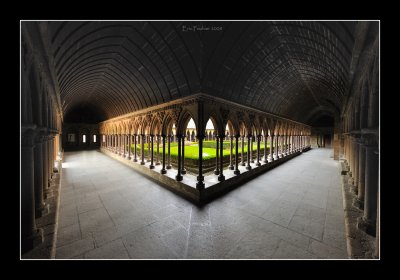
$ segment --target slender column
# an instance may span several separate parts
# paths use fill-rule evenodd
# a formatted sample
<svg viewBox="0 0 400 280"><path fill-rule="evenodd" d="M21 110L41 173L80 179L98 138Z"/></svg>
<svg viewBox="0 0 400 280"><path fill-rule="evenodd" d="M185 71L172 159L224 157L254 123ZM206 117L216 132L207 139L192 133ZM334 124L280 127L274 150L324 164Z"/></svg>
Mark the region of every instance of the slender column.
<svg viewBox="0 0 400 280"><path fill-rule="evenodd" d="M230 169L228 170L234 170L233 161L232 163L233 145L233 136L230 136L230 164L228 168Z"/></svg>
<svg viewBox="0 0 400 280"><path fill-rule="evenodd" d="M43 232L37 230L35 222L35 210L34 177L34 140L36 132L29 128L23 130L24 130L21 135L21 203L21 244L22 254L30 250L43 241Z"/></svg>
<svg viewBox="0 0 400 280"><path fill-rule="evenodd" d="M166 169L170 169L172 168L170 158L171 160L170 155L170 145L171 137L173 136L169 135L167 136L168 140L168 160Z"/></svg>
<svg viewBox="0 0 400 280"><path fill-rule="evenodd" d="M274 160L274 136L275 135L271 134L270 139L271 139L270 146L270 161L273 162Z"/></svg>
<svg viewBox="0 0 400 280"><path fill-rule="evenodd" d="M161 164L159 158L160 158L159 156L160 152L159 151L160 141L161 135L157 135L157 150L156 161L156 165L160 165Z"/></svg>
<svg viewBox="0 0 400 280"><path fill-rule="evenodd" d="M235 142L236 146L235 153L235 168L234 173L235 175L239 175L240 174L240 170L238 169L239 159L238 155L239 139L240 135L235 135Z"/></svg>
<svg viewBox="0 0 400 280"><path fill-rule="evenodd" d="M277 159L279 159L279 154L278 156L279 150L279 135L276 135L276 143L275 154L276 152L275 157Z"/></svg>
<svg viewBox="0 0 400 280"><path fill-rule="evenodd" d="M365 167L366 169L365 162L365 156L366 150L364 144L360 142L359 145L359 159L358 157L359 165L359 173L358 191L357 196L354 200L354 205L360 209L364 209L365 189Z"/></svg>
<svg viewBox="0 0 400 280"><path fill-rule="evenodd" d="M220 173L218 177L218 181L223 181L225 180L225 176L223 174L223 168L224 170L223 165L223 141L225 137L225 135L220 135Z"/></svg>
<svg viewBox="0 0 400 280"><path fill-rule="evenodd" d="M149 168L152 169L156 168L155 167L153 163L154 163L154 143L153 138L154 140L154 135L150 135L151 151L151 157L150 155L151 160Z"/></svg>
<svg viewBox="0 0 400 280"><path fill-rule="evenodd" d="M182 140L181 138L182 144L182 160L181 167L182 165L181 170L182 168L181 173L182 174L186 174L185 163L184 165L185 161L184 163L185 157L185 152L184 154L185 148L185 136L182 136Z"/></svg>
<svg viewBox="0 0 400 280"><path fill-rule="evenodd" d="M219 137L215 137L216 143L216 169L214 170L214 174L217 175L219 174Z"/></svg>
<svg viewBox="0 0 400 280"><path fill-rule="evenodd" d="M165 138L167 137L166 135L162 135L162 147L163 145L162 150L162 168L160 172L162 174L166 174L167 172L166 167L165 169L166 165L166 143Z"/></svg>
<svg viewBox="0 0 400 280"><path fill-rule="evenodd" d="M267 137L268 137L265 133L264 135L264 152L263 163L268 163L267 154Z"/></svg>
<svg viewBox="0 0 400 280"><path fill-rule="evenodd" d="M48 165L49 161L48 160L48 137L44 135L43 140L42 146L43 150L43 189L45 193L48 191L49 187L49 180Z"/></svg>
<svg viewBox="0 0 400 280"><path fill-rule="evenodd" d="M122 136L123 140L122 138L123 142L123 156L125 159L126 155L126 136L124 133Z"/></svg>
<svg viewBox="0 0 400 280"><path fill-rule="evenodd" d="M43 160L42 156L43 156L42 148L43 144L42 143L43 138L40 134L36 139L34 151L34 179L35 207L35 217L41 217L49 212L44 202L43 187Z"/></svg>
<svg viewBox="0 0 400 280"><path fill-rule="evenodd" d="M375 145L365 145L366 154L365 187L364 214L361 220L359 220L358 227L366 232L371 235L375 236L376 232L377 203L378 201L378 175L379 162L378 153Z"/></svg>
<svg viewBox="0 0 400 280"><path fill-rule="evenodd" d="M132 136L130 133L128 136L128 160L132 159L131 158L131 140Z"/></svg>
<svg viewBox="0 0 400 280"><path fill-rule="evenodd" d="M181 152L181 140L182 136L180 135L176 135L176 136L178 140L177 143L178 141L178 170L177 170L178 172L176 176L176 180L178 181L182 181L183 180L183 176L181 174L181 163L182 159Z"/></svg>
<svg viewBox="0 0 400 280"><path fill-rule="evenodd" d="M359 175L358 177L359 169L359 154L358 149L359 145L358 142L358 138L355 138L354 145L354 186L355 184L357 190L358 192L358 187Z"/></svg>
<svg viewBox="0 0 400 280"><path fill-rule="evenodd" d="M252 152L253 154L253 137L251 137L250 142L250 146L249 145L248 149L250 148L250 163L254 163L253 157Z"/></svg>
<svg viewBox="0 0 400 280"><path fill-rule="evenodd" d="M137 162L137 135L135 134L133 135L134 139L134 157L133 161L136 162Z"/></svg>
<svg viewBox="0 0 400 280"><path fill-rule="evenodd" d="M242 134L241 139L241 161L240 165L242 166L245 166L244 153L244 137Z"/></svg>
<svg viewBox="0 0 400 280"><path fill-rule="evenodd" d="M49 140L49 180L51 181L53 178L53 174L54 160L54 156L53 158L54 152L53 147L54 137L52 133Z"/></svg>
<svg viewBox="0 0 400 280"><path fill-rule="evenodd" d="M248 140L248 144L247 159L247 164L246 168L247 170L251 170L252 169L250 163L250 152L251 154L250 144L252 136L250 135L247 136Z"/></svg>
<svg viewBox="0 0 400 280"><path fill-rule="evenodd" d="M261 166L260 159L260 147L261 135L257 135L257 155L256 166Z"/></svg>
<svg viewBox="0 0 400 280"><path fill-rule="evenodd" d="M116 152L119 156L120 152L120 136L118 133L116 136Z"/></svg>
<svg viewBox="0 0 400 280"><path fill-rule="evenodd" d="M144 154L145 156L144 151L145 153L144 148L145 136L144 134L140 135L142 136L141 143L141 160L140 164L143 165L145 165L145 161Z"/></svg>
<svg viewBox="0 0 400 280"><path fill-rule="evenodd" d="M203 143L204 135L197 135L198 139L199 155L199 159L198 164L199 172L197 178L196 189L201 190L203 190L205 187L204 181L204 177L202 173L203 171Z"/></svg>
<svg viewBox="0 0 400 280"><path fill-rule="evenodd" d="M284 139L285 148L284 150L284 154L286 157L289 153L288 148L288 136L289 135L285 134Z"/></svg>
<svg viewBox="0 0 400 280"><path fill-rule="evenodd" d="M150 151L150 148L152 148L150 144L151 140L150 138L152 137L149 135L148 134L147 139L148 151L147 158L147 162L150 162L151 161L151 157L152 155Z"/></svg>

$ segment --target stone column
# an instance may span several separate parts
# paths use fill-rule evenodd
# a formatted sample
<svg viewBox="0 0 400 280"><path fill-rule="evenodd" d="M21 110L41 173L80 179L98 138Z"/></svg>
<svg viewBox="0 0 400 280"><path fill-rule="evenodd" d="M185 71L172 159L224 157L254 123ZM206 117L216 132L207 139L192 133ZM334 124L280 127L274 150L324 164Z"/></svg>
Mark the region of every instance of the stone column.
<svg viewBox="0 0 400 280"><path fill-rule="evenodd" d="M256 166L261 166L260 159L260 147L261 135L257 135L257 155Z"/></svg>
<svg viewBox="0 0 400 280"><path fill-rule="evenodd" d="M150 159L151 157L150 164L149 168L151 169L154 169L155 167L153 163L154 163L154 143L153 138L154 140L154 135L150 135L150 142L151 148L151 152ZM150 146L149 147L150 149Z"/></svg>
<svg viewBox="0 0 400 280"><path fill-rule="evenodd" d="M131 141L132 135L130 134L128 134L128 158L126 159L130 160L131 158Z"/></svg>
<svg viewBox="0 0 400 280"><path fill-rule="evenodd" d="M125 159L126 155L126 135L124 134L122 135L123 141L123 155L122 155Z"/></svg>
<svg viewBox="0 0 400 280"><path fill-rule="evenodd" d="M142 136L141 143L141 160L140 164L143 165L145 165L145 161L144 154L145 156L144 151L145 153L144 147L145 137L147 137L143 134L140 136Z"/></svg>
<svg viewBox="0 0 400 280"><path fill-rule="evenodd" d="M220 138L220 150L219 148L220 154L220 173L218 177L218 181L223 181L225 180L225 176L223 174L223 168L224 170L223 163L223 141L225 137L225 135L221 135L219 136Z"/></svg>
<svg viewBox="0 0 400 280"><path fill-rule="evenodd" d="M165 169L166 165L166 148L165 150L166 146L165 148L166 143L165 138L167 137L166 135L162 135L162 141L163 145L162 152L162 168L160 172L162 174L166 174L167 172L166 167Z"/></svg>
<svg viewBox="0 0 400 280"><path fill-rule="evenodd" d="M216 141L216 169L214 170L214 174L217 175L219 175L219 137L215 137Z"/></svg>
<svg viewBox="0 0 400 280"><path fill-rule="evenodd" d="M181 140L182 136L180 135L176 135L176 136L178 140L178 166L177 170L178 172L176 176L176 180L178 181L182 181L183 180L183 176L181 174L181 163L182 159L181 150Z"/></svg>
<svg viewBox="0 0 400 280"><path fill-rule="evenodd" d="M198 163L199 173L197 177L196 189L201 190L203 190L205 187L204 181L204 177L202 173L203 171L203 156L202 158L203 152L203 143L204 135L198 135L198 139L199 155L199 159Z"/></svg>
<svg viewBox="0 0 400 280"><path fill-rule="evenodd" d="M151 138L150 140L151 136L149 134L147 137L148 151L147 158L147 162L150 162L151 160L152 153L151 155L150 151L150 147L151 149L154 147L151 147Z"/></svg>
<svg viewBox="0 0 400 280"><path fill-rule="evenodd" d="M239 162L238 151L239 143L239 139L240 135L236 135L235 138L236 149L235 150L235 168L234 173L235 175L239 175L240 174L240 170L238 168Z"/></svg>
<svg viewBox="0 0 400 280"><path fill-rule="evenodd" d="M160 152L159 151L160 141L161 135L157 135L157 152L156 161L156 165L160 165L161 164L159 158L160 158L159 156Z"/></svg>
<svg viewBox="0 0 400 280"><path fill-rule="evenodd" d="M185 152L184 154L185 148L185 136L182 136L182 140L181 138L182 144L182 160L181 167L182 165L181 170L182 168L181 173L182 174L186 174L185 163Z"/></svg>
<svg viewBox="0 0 400 280"><path fill-rule="evenodd" d="M276 146L275 150L276 154L275 155L276 159L279 159L279 135L276 135Z"/></svg>
<svg viewBox="0 0 400 280"><path fill-rule="evenodd" d="M48 154L48 136L46 135L44 135L42 139L43 140L42 145L42 150L43 158L42 156L43 162L43 190L45 194L45 198L47 198L47 194L49 187L49 175L48 171L49 167Z"/></svg>
<svg viewBox="0 0 400 280"><path fill-rule="evenodd" d="M133 135L134 139L134 157L133 162L137 162L137 135L135 134Z"/></svg>
<svg viewBox="0 0 400 280"><path fill-rule="evenodd" d="M233 155L232 157L233 151L233 136L230 136L230 164L228 168L230 170L234 170L234 168L232 159Z"/></svg>
<svg viewBox="0 0 400 280"><path fill-rule="evenodd" d="M270 161L273 162L274 160L274 136L275 135L271 134L270 139L271 139L270 148Z"/></svg>
<svg viewBox="0 0 400 280"><path fill-rule="evenodd" d="M35 217L41 217L47 214L49 209L47 204L46 206L44 199L43 189L44 185L43 180L43 153L42 149L43 145L43 136L39 134L36 138L34 152L34 177L35 181L34 182L35 204Z"/></svg>
<svg viewBox="0 0 400 280"><path fill-rule="evenodd" d="M170 145L171 137L173 136L169 135L167 136L168 142L168 158L167 165L166 169L170 169L172 168L170 158Z"/></svg>
<svg viewBox="0 0 400 280"><path fill-rule="evenodd" d="M284 148L285 146L284 151L284 156L287 156L289 154L288 147L288 136L286 133L284 137L284 143L285 145Z"/></svg>
<svg viewBox="0 0 400 280"><path fill-rule="evenodd" d="M365 145L366 152L366 156L365 160L366 166L365 175L365 192L364 209L364 213L363 217L359 220L358 227L366 232L371 235L375 236L376 232L376 223L377 209L378 195L379 159L376 145Z"/></svg>
<svg viewBox="0 0 400 280"><path fill-rule="evenodd" d="M21 201L20 199L21 207L21 246L22 254L30 250L43 241L43 231L37 229L35 222L35 210L34 177L34 142L36 134L36 131L29 127L22 127L21 130L21 192Z"/></svg>
<svg viewBox="0 0 400 280"><path fill-rule="evenodd" d="M247 136L248 141L248 145L247 158L247 164L246 168L247 170L251 170L252 169L250 163L250 156L251 152L250 145L252 136L250 135Z"/></svg>
<svg viewBox="0 0 400 280"><path fill-rule="evenodd" d="M267 137L268 137L265 133L264 135L264 152L263 163L268 163L267 154Z"/></svg>
<svg viewBox="0 0 400 280"><path fill-rule="evenodd" d="M358 175L359 179L358 184L358 192L357 197L353 200L353 205L362 210L364 209L365 189L365 167L366 169L365 162L365 151L366 151L363 143L361 142L360 141L358 151L359 155L358 159L359 163L359 170Z"/></svg>
<svg viewBox="0 0 400 280"><path fill-rule="evenodd" d="M244 153L244 137L242 134L241 139L241 161L240 165L242 166L245 166Z"/></svg>
<svg viewBox="0 0 400 280"><path fill-rule="evenodd" d="M252 152L253 152L252 147L253 149L253 137L251 137L250 142L250 146L248 146L248 151L250 148L250 163L254 163Z"/></svg>

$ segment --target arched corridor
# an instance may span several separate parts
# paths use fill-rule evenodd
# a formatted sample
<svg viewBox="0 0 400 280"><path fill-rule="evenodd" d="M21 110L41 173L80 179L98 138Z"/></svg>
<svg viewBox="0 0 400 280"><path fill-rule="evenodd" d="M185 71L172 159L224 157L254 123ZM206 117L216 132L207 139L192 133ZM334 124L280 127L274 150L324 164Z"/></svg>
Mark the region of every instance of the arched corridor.
<svg viewBox="0 0 400 280"><path fill-rule="evenodd" d="M67 21L21 20L20 25L20 146L20 259L81 258L266 258L355 258L380 258L380 20L220 21Z"/></svg>
<svg viewBox="0 0 400 280"><path fill-rule="evenodd" d="M331 160L329 148L310 151L258 177L203 207L198 207L161 187L129 168L95 151L66 153L63 165L63 179L57 245L56 258L230 258L346 258L347 254L345 241L344 218L340 182L339 163Z"/></svg>

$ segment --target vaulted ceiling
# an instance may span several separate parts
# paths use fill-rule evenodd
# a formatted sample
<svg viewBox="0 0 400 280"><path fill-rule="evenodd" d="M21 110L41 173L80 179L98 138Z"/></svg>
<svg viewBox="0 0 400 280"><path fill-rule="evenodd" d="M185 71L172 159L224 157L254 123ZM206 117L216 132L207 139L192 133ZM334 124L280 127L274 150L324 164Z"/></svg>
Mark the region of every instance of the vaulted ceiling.
<svg viewBox="0 0 400 280"><path fill-rule="evenodd" d="M329 111L338 111L342 106L349 88L349 73L354 43L354 33L356 22L308 21L194 22L149 22L77 21L69 22L55 21L48 23L47 31L62 103L64 114L80 106L88 106L96 109L101 119L107 119L200 92L216 96L306 123L320 113L325 115Z"/></svg>

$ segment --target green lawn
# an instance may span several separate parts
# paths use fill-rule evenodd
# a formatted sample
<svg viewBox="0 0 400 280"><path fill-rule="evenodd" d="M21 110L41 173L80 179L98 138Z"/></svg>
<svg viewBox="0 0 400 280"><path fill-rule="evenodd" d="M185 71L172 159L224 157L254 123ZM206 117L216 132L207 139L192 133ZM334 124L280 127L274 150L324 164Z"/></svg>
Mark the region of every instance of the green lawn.
<svg viewBox="0 0 400 280"><path fill-rule="evenodd" d="M203 159L206 160L211 159L216 157L216 145L215 141L204 141L206 145L203 145ZM185 158L187 159L198 160L198 145L195 141L193 143L185 145ZM171 143L171 157L178 157L178 150L177 143ZM224 141L224 150L223 155L230 155L230 141ZM257 148L257 144L253 142L253 152L255 152ZM264 144L263 141L260 145L260 153L264 148ZM148 147L147 144L144 144L145 152L147 156ZM233 143L233 154L235 154L235 140ZM239 141L239 149L238 151L241 155L241 144ZM245 143L244 152L247 153L247 143ZM137 145L137 150L140 154L140 145ZM154 144L154 151L156 155L156 144ZM160 144L160 154L162 154L162 148ZM134 150L134 145L132 145L132 153ZM267 145L268 149L270 147L269 142ZM168 153L167 146L166 148L166 153Z"/></svg>

